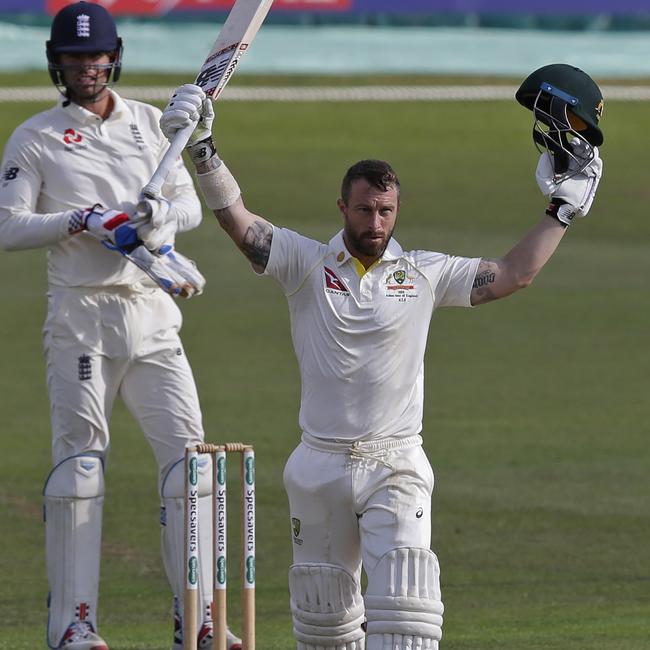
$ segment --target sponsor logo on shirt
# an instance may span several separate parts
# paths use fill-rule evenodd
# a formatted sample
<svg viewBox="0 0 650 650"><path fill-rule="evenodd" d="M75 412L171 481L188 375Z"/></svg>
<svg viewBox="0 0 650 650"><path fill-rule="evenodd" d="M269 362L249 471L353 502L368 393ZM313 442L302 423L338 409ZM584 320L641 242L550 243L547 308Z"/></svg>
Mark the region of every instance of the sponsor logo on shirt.
<svg viewBox="0 0 650 650"><path fill-rule="evenodd" d="M325 290L326 292L340 295L349 295L349 292L346 286L330 268L324 266Z"/></svg>
<svg viewBox="0 0 650 650"><path fill-rule="evenodd" d="M2 187L6 187L9 182L16 179L20 170L18 167L8 166L3 170L2 177L3 182Z"/></svg>
<svg viewBox="0 0 650 650"><path fill-rule="evenodd" d="M410 299L419 297L415 283L416 275L410 275L405 269L398 269L388 274L384 281L386 297L395 298L400 302L404 302Z"/></svg>
<svg viewBox="0 0 650 650"><path fill-rule="evenodd" d="M67 128L69 129L65 129L63 136L63 140L66 146L65 149L67 151L74 151L80 149L87 149L87 145L83 141L83 136L72 128Z"/></svg>

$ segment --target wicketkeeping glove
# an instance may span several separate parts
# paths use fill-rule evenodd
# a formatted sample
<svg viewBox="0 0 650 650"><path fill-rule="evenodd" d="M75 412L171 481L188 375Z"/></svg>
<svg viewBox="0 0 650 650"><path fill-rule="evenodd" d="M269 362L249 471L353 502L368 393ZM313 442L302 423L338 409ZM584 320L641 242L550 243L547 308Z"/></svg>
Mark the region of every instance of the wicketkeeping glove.
<svg viewBox="0 0 650 650"><path fill-rule="evenodd" d="M192 84L186 84L176 89L164 111L160 119L160 127L166 138L171 141L178 131L194 123L196 127L187 145L188 152L195 164L207 160L217 153L212 138L212 126L214 119L214 110L211 101L199 86Z"/></svg>
<svg viewBox="0 0 650 650"><path fill-rule="evenodd" d="M555 183L554 166L551 152L541 153L536 172L536 179L542 193L551 200L546 212L566 226L570 225L575 217L582 217L586 216L593 202L602 174L603 164L597 147L593 147L593 156L587 163L587 156L591 155L592 148L577 137L571 143L576 160L571 159L569 163L569 171L574 170L574 174L559 183Z"/></svg>
<svg viewBox="0 0 650 650"><path fill-rule="evenodd" d="M69 220L68 230L70 234L75 234L86 230L102 241L108 242L111 246L127 251L140 244L136 228L128 214L118 210L105 208L100 204L96 204L91 208L73 212Z"/></svg>

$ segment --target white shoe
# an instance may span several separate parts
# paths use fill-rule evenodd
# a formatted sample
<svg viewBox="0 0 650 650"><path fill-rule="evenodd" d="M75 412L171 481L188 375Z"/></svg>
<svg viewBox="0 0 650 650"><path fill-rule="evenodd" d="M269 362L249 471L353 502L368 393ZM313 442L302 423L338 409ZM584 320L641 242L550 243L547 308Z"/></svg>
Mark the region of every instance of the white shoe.
<svg viewBox="0 0 650 650"><path fill-rule="evenodd" d="M59 648L61 650L109 650L108 646L104 640L96 634L91 624L86 621L70 623L65 633Z"/></svg>
<svg viewBox="0 0 650 650"><path fill-rule="evenodd" d="M229 628L227 628L226 631L227 646L228 650L242 650L242 640L231 632Z"/></svg>
<svg viewBox="0 0 650 650"><path fill-rule="evenodd" d="M214 626L211 614L211 607L207 606L205 613L205 618L198 634L197 647L200 650L211 650L213 646L214 630ZM182 625L182 618L178 599L174 598L173 608L174 614L174 637L172 650L183 650ZM226 629L226 645L228 650L242 650L242 643L241 639L232 633L228 627Z"/></svg>
<svg viewBox="0 0 650 650"><path fill-rule="evenodd" d="M198 650L211 650L213 646L213 623L209 621L203 623L198 635L197 646ZM226 631L226 645L228 650L242 650L242 641L227 628ZM182 635L176 634L174 640L172 650L183 650Z"/></svg>

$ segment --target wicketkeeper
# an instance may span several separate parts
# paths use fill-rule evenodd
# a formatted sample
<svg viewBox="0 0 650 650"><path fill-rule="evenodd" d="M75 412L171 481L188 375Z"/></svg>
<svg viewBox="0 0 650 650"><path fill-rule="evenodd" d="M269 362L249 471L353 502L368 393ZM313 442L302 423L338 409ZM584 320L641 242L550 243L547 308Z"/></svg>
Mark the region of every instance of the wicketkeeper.
<svg viewBox="0 0 650 650"><path fill-rule="evenodd" d="M535 140L543 149L537 169L538 184L551 203L540 221L503 258L467 258L422 250L404 251L392 236L400 205L400 183L389 163L367 159L354 164L344 176L338 205L344 228L325 244L276 226L245 208L236 179L218 156L212 137L213 108L197 85L180 86L163 112L161 128L170 140L182 127L197 124L187 149L197 168L199 187L222 227L247 257L257 273L274 278L285 292L290 312L292 337L302 379L300 418L302 440L287 462L284 477L290 508L293 561L289 577L294 633L298 650L414 650L436 650L442 637L443 610L437 557L431 550L430 505L435 477L422 447L423 363L431 315L439 307L471 307L502 298L530 284L554 252L575 217L587 216L603 170L597 147L603 140L598 124L603 98L594 81L579 69L558 63L535 72L523 84L516 97L536 114ZM369 578L363 598L360 584L362 564Z"/></svg>
<svg viewBox="0 0 650 650"><path fill-rule="evenodd" d="M183 500L183 459L185 445L202 442L204 435L196 387L179 335L182 316L173 297L200 294L205 281L192 262L174 250L175 233L198 227L202 209L189 175L180 158L158 197L145 200L139 195L168 147L158 125L160 111L152 106L124 99L109 87L119 79L122 62L122 43L111 15L99 4L80 2L66 6L55 16L46 50L50 75L62 95L58 105L31 118L16 129L5 148L0 185L0 244L6 251L43 247L48 249L48 308L44 340L51 414L53 467L44 486L47 566L50 589L47 645L68 650L107 650L107 643L98 635L97 622L104 474L110 442L108 422L116 396L120 395L152 447L160 472L163 562L175 597L173 649L183 648L181 614L184 585ZM199 648L211 648L211 546L201 539L201 552ZM210 521L210 468L205 460L201 467L201 518ZM230 649L241 648L239 639L229 634Z"/></svg>

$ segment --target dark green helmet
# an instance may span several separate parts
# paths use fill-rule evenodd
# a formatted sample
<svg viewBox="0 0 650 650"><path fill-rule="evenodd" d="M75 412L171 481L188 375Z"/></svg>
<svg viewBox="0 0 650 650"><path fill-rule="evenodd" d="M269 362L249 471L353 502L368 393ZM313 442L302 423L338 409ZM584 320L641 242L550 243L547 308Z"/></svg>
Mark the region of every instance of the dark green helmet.
<svg viewBox="0 0 650 650"><path fill-rule="evenodd" d="M603 96L597 84L584 72L578 68L565 64L551 64L536 70L525 79L515 95L517 101L533 112L535 119L532 136L538 149L547 151L552 154L556 183L581 172L595 155L594 148L603 144L603 135L598 125L603 109Z"/></svg>
<svg viewBox="0 0 650 650"><path fill-rule="evenodd" d="M576 67L566 64L551 64L538 69L529 75L522 83L515 96L518 102L535 113L537 118L544 122L544 113L552 114L549 105L554 97L564 103L568 111L582 120L586 128L576 130L593 146L600 146L603 142L603 134L598 125L603 112L604 100L599 87L588 74Z"/></svg>

